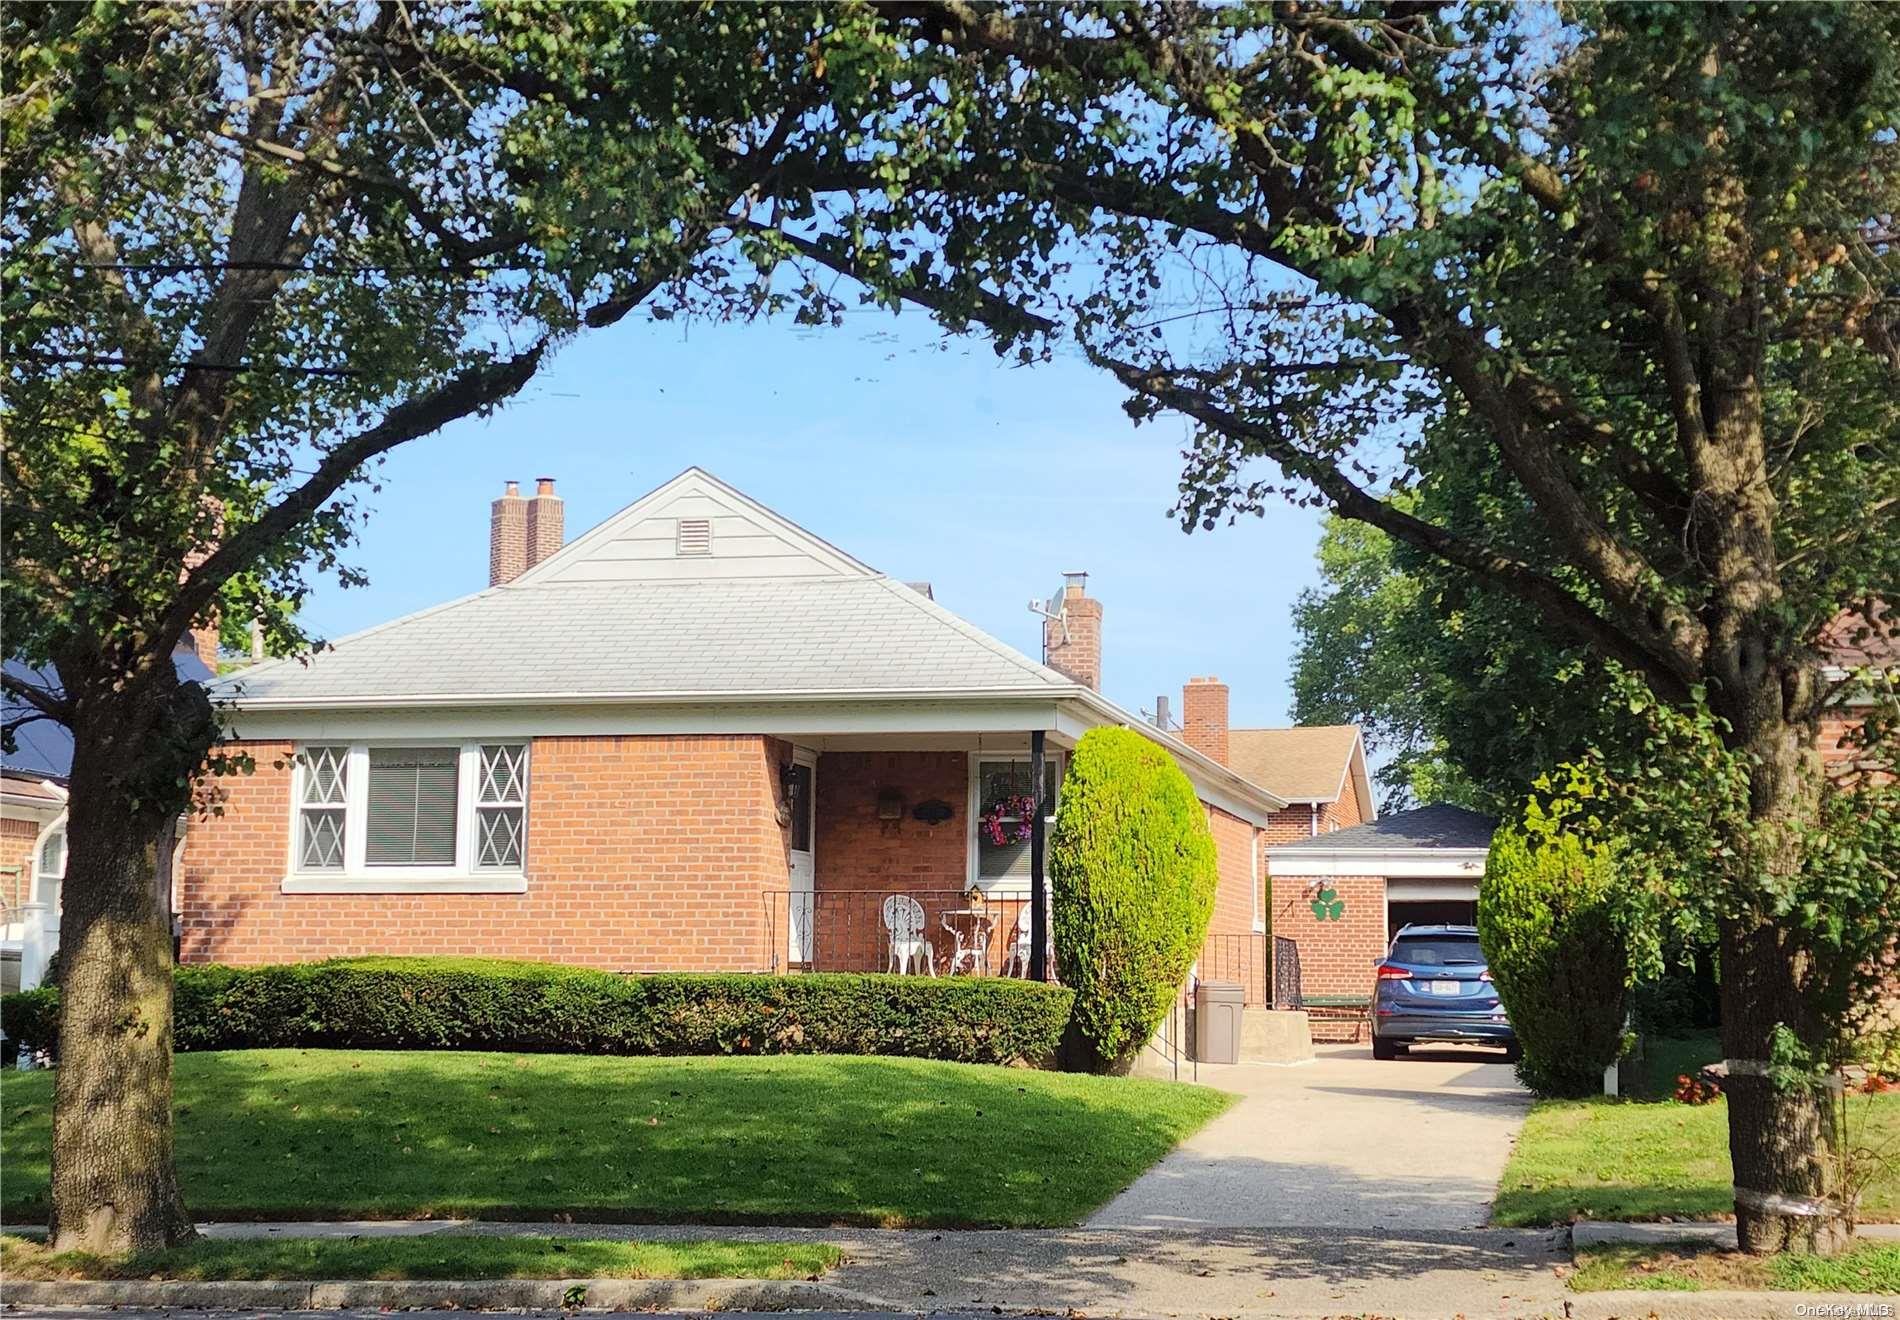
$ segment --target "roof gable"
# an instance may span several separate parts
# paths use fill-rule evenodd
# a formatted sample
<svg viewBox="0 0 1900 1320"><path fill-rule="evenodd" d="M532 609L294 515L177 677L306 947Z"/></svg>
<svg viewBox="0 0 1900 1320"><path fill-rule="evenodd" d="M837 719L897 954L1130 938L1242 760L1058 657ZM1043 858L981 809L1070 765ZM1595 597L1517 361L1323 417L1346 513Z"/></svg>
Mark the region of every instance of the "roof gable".
<svg viewBox="0 0 1900 1320"><path fill-rule="evenodd" d="M801 578L875 577L875 571L695 466L690 468L602 522L509 584L511 588L590 582L644 583Z"/></svg>
<svg viewBox="0 0 1900 1320"><path fill-rule="evenodd" d="M1242 774L1291 802L1333 802L1349 787L1358 794L1363 773L1363 753L1359 725L1334 725L1230 730L1230 763ZM1361 814L1370 817L1373 813L1369 792L1361 794Z"/></svg>

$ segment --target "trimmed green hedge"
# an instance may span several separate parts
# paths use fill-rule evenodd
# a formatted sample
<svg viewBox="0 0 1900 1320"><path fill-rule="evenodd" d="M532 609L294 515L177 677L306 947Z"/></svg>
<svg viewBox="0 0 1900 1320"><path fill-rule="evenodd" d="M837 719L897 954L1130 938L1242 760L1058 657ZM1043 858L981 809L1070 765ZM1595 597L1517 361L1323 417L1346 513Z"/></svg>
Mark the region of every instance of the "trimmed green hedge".
<svg viewBox="0 0 1900 1320"><path fill-rule="evenodd" d="M1493 836L1477 903L1478 936L1498 993L1520 1045L1518 1077L1539 1096L1587 1097L1600 1091L1604 1070L1619 1057L1622 1049L1629 956L1615 910L1619 879L1611 852L1570 833L1543 828L1544 816L1533 807L1526 826L1503 826Z"/></svg>
<svg viewBox="0 0 1900 1320"><path fill-rule="evenodd" d="M1074 1028L1084 1053L1076 1062L1097 1070L1119 1071L1131 1064L1169 1009L1203 944L1218 886L1217 854L1206 814L1189 780L1168 753L1134 730L1104 727L1086 732L1071 755L1050 847L1053 937L1062 982L1076 989Z"/></svg>
<svg viewBox="0 0 1900 1320"><path fill-rule="evenodd" d="M1072 995L1064 989L1004 978L926 978L878 975L615 974L562 965L477 959L363 958L259 967L181 966L176 971L175 1044L181 1050L299 1047L416 1049L431 1048L630 1055L826 1053L899 1055L976 1063L1046 1063L1053 1055L1071 1011ZM0 1025L19 1046L49 1051L57 1037L57 990L43 989L0 997Z"/></svg>

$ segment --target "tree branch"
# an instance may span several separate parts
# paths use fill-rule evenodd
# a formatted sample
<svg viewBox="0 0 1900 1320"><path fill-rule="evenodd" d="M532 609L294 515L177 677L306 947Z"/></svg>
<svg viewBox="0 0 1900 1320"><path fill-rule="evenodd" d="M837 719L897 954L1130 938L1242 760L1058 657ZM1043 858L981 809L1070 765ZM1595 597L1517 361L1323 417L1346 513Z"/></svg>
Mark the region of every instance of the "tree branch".
<svg viewBox="0 0 1900 1320"><path fill-rule="evenodd" d="M312 476L223 542L216 551L190 572L155 634L157 647L167 654L196 620L209 610L219 588L312 514L343 485L363 463L406 442L434 432L453 421L490 408L515 394L533 377L549 345L545 339L527 351L513 357L467 367L424 396L395 405L381 423L337 445L320 462Z"/></svg>
<svg viewBox="0 0 1900 1320"><path fill-rule="evenodd" d="M975 293L977 308L973 318L992 329L1008 334L1029 333L1052 335L1060 328L1057 322L1022 308L1006 299L979 288ZM839 273L872 287L877 287L863 266L841 248L817 240L805 238L772 225L749 221L745 227L752 232L777 238L803 255ZM952 308L953 298L940 289L914 285L890 291L903 299L933 312L942 312Z"/></svg>
<svg viewBox="0 0 1900 1320"><path fill-rule="evenodd" d="M71 710L70 704L64 697L56 696L46 688L30 683L12 673L0 671L0 688L15 696L39 712L42 717L64 724L70 720Z"/></svg>
<svg viewBox="0 0 1900 1320"><path fill-rule="evenodd" d="M1404 512L1373 495L1342 472L1336 464L1301 451L1268 428L1246 421L1220 406L1209 393L1179 386L1170 376L1096 354L1097 363L1107 368L1127 387L1193 419L1215 431L1247 441L1291 473L1315 485L1342 516L1369 523L1397 539L1477 575L1536 607L1549 620L1645 676L1666 700L1686 700L1695 671L1680 666L1677 657L1655 649L1598 614L1555 579L1521 560L1464 540L1448 530Z"/></svg>

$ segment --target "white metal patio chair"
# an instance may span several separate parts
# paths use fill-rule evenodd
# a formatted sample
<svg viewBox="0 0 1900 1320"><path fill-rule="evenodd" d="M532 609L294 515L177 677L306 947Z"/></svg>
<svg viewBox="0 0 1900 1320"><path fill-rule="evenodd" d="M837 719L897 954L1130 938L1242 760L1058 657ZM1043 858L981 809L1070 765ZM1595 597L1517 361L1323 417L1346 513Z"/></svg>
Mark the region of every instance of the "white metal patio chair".
<svg viewBox="0 0 1900 1320"><path fill-rule="evenodd" d="M882 906L882 917L890 942L889 971L899 974L911 974L919 964L931 976L935 976L934 955L926 934L926 914L921 902L907 895L893 894L886 898Z"/></svg>
<svg viewBox="0 0 1900 1320"><path fill-rule="evenodd" d="M1027 977L1030 972L1032 947L1031 919L1028 907L1023 906L1012 928L1007 947L1006 958L1000 974L1004 976ZM1052 939L1047 949L1047 962L1050 967L1054 966Z"/></svg>

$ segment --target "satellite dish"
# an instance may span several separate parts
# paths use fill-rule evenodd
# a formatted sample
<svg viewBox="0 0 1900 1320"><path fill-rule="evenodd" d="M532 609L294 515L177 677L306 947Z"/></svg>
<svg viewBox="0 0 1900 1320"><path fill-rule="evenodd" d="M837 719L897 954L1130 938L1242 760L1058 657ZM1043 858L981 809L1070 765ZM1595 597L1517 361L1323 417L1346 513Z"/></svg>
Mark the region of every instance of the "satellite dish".
<svg viewBox="0 0 1900 1320"><path fill-rule="evenodd" d="M1062 639L1065 644L1070 640L1067 623L1066 598L1066 585L1061 587L1046 601L1031 600L1028 606L1030 611L1045 619L1058 623L1062 630Z"/></svg>

